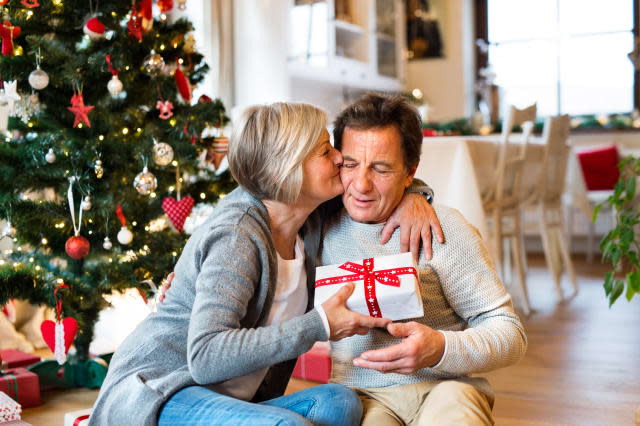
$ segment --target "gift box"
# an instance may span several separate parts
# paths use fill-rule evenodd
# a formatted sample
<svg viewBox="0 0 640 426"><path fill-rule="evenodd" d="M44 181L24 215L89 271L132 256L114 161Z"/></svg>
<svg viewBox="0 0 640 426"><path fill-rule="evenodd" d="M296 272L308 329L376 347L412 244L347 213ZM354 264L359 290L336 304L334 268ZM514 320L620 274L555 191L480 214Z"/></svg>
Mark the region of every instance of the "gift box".
<svg viewBox="0 0 640 426"><path fill-rule="evenodd" d="M2 362L7 364L7 368L13 368L26 367L41 361L41 358L34 355L17 350L13 349L6 349L4 350L0 350L0 358Z"/></svg>
<svg viewBox="0 0 640 426"><path fill-rule="evenodd" d="M0 391L0 424L4 425L7 421L8 422L16 420L20 420L21 412L21 405L11 398L4 392Z"/></svg>
<svg viewBox="0 0 640 426"><path fill-rule="evenodd" d="M352 311L374 317L382 317L397 320L419 317L423 317L423 306L420 294L417 271L412 254L407 253L365 259L355 262L350 261L339 265L320 266L316 268L315 301L315 306L322 304L339 290L343 286L349 282L355 282L355 290L347 301L346 306Z"/></svg>
<svg viewBox="0 0 640 426"><path fill-rule="evenodd" d="M2 426L33 426L32 424L25 422L22 420L14 420L5 423L1 423Z"/></svg>
<svg viewBox="0 0 640 426"><path fill-rule="evenodd" d="M40 396L39 379L37 375L23 368L16 368L2 371L0 375L0 391L4 392L20 404L24 408L34 407L40 405Z"/></svg>
<svg viewBox="0 0 640 426"><path fill-rule="evenodd" d="M86 409L78 410L73 412L65 413L64 420L64 426L87 426L89 423L89 418L92 411L91 407Z"/></svg>
<svg viewBox="0 0 640 426"><path fill-rule="evenodd" d="M293 377L322 383L328 383L331 372L331 359L329 353L330 346L328 342L318 342L313 346L311 350L299 357L292 375Z"/></svg>

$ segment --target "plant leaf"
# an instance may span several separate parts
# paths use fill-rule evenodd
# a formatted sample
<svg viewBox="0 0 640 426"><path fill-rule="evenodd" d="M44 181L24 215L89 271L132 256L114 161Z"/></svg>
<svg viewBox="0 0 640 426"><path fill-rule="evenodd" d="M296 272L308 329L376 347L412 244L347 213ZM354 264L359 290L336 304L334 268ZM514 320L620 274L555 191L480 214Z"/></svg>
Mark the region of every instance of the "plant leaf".
<svg viewBox="0 0 640 426"><path fill-rule="evenodd" d="M613 288L609 296L609 309L612 306L622 293L624 289L624 281L620 280L616 280L613 286Z"/></svg>
<svg viewBox="0 0 640 426"><path fill-rule="evenodd" d="M602 204L597 204L594 208L593 214L592 217L592 222L596 223L597 216L602 207Z"/></svg>
<svg viewBox="0 0 640 426"><path fill-rule="evenodd" d="M634 198L636 190L636 178L634 175L633 177L629 177L626 181L626 201L630 201Z"/></svg>
<svg viewBox="0 0 640 426"><path fill-rule="evenodd" d="M612 289L613 281L613 277L614 271L610 271L606 273L605 277L605 281L603 285L605 292L606 296L610 296L609 295Z"/></svg>

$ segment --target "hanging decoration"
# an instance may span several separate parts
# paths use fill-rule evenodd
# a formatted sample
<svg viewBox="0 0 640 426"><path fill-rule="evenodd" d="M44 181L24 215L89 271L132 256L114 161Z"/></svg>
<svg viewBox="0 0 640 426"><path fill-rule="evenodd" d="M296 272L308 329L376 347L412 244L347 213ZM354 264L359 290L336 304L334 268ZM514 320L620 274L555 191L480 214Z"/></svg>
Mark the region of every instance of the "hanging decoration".
<svg viewBox="0 0 640 426"><path fill-rule="evenodd" d="M145 165L140 173L136 175L134 179L133 184L138 193L142 195L148 195L156 189L157 185L157 180L155 176L148 169L146 165Z"/></svg>
<svg viewBox="0 0 640 426"><path fill-rule="evenodd" d="M68 179L70 183L67 194L74 232L74 236L70 237L66 242L65 246L65 250L69 256L75 259L80 259L86 256L90 250L90 243L86 238L80 235L80 231L82 224L82 218L83 210L82 205L79 209L78 225L76 226L73 190L73 184L77 182L78 178L76 177L72 177Z"/></svg>
<svg viewBox="0 0 640 426"><path fill-rule="evenodd" d="M174 0L158 0L157 3L161 13L166 13L172 10L174 6L173 1Z"/></svg>
<svg viewBox="0 0 640 426"><path fill-rule="evenodd" d="M184 11L186 8L186 1L188 0L177 0L178 6L179 9Z"/></svg>
<svg viewBox="0 0 640 426"><path fill-rule="evenodd" d="M108 236L107 235L104 239L103 244L103 248L106 250L111 250L112 246L112 242L110 240Z"/></svg>
<svg viewBox="0 0 640 426"><path fill-rule="evenodd" d="M2 55L7 56L14 56L14 45L13 40L20 35L21 29L19 26L13 26L9 20L5 19L4 23L0 27L0 38L2 38Z"/></svg>
<svg viewBox="0 0 640 426"><path fill-rule="evenodd" d="M94 16L87 21L83 27L84 34L88 36L92 41L97 41L103 38L105 33L105 26L98 18Z"/></svg>
<svg viewBox="0 0 640 426"><path fill-rule="evenodd" d="M90 195L86 195L83 200L82 199L81 206L82 210L86 211L90 210L92 206L91 199Z"/></svg>
<svg viewBox="0 0 640 426"><path fill-rule="evenodd" d="M72 106L67 108L75 115L73 127L77 127L80 122L84 122L90 129L91 124L88 117L88 113L95 107L93 106L85 106L81 88L77 90L74 87L74 94L71 99Z"/></svg>
<svg viewBox="0 0 640 426"><path fill-rule="evenodd" d="M145 57L143 61L143 66L146 73L153 77L157 77L163 69L164 65L164 60L161 55L156 53L155 50L151 50L150 54Z"/></svg>
<svg viewBox="0 0 640 426"><path fill-rule="evenodd" d="M30 9L35 8L40 6L40 5L37 0L22 0L21 3L24 6Z"/></svg>
<svg viewBox="0 0 640 426"><path fill-rule="evenodd" d="M28 81L32 88L36 90L41 90L47 87L49 83L49 77L47 73L40 68L41 60L40 49L38 49L38 53L36 55L36 70L32 71L28 77Z"/></svg>
<svg viewBox="0 0 640 426"><path fill-rule="evenodd" d="M11 223L10 219L7 219L7 221L0 235L0 239L5 238L3 237L13 238L16 234L16 229Z"/></svg>
<svg viewBox="0 0 640 426"><path fill-rule="evenodd" d="M174 152L171 146L164 142L158 142L156 138L153 139L154 144L153 149L153 159L156 164L160 166L165 166L169 164L173 160L174 156Z"/></svg>
<svg viewBox="0 0 640 426"><path fill-rule="evenodd" d="M52 148L50 148L45 156L45 158L46 162L50 164L54 163L56 160L56 155Z"/></svg>
<svg viewBox="0 0 640 426"><path fill-rule="evenodd" d="M215 169L218 169L222 161L228 153L228 146L229 140L221 132L221 136L214 138L211 144L209 149L207 149L206 161L212 163Z"/></svg>
<svg viewBox="0 0 640 426"><path fill-rule="evenodd" d="M152 0L142 0L139 4L140 9L141 25L142 30L146 33L152 29L153 25L152 4Z"/></svg>
<svg viewBox="0 0 640 426"><path fill-rule="evenodd" d="M159 118L166 120L173 116L173 111L172 113L173 105L169 100L166 101L158 100L156 105L156 109L160 110Z"/></svg>
<svg viewBox="0 0 640 426"><path fill-rule="evenodd" d="M66 362L68 351L75 337L78 328L76 320L71 317L61 318L62 303L60 294L59 296L57 291L69 287L64 284L59 284L54 291L54 297L56 301L57 320L55 323L50 320L43 321L41 325L41 332L44 340L48 347L53 351L56 361L61 365Z"/></svg>
<svg viewBox="0 0 640 426"><path fill-rule="evenodd" d="M195 38L193 34L192 33L188 33L184 40L183 49L185 53L189 54L193 54L195 51Z"/></svg>
<svg viewBox="0 0 640 426"><path fill-rule="evenodd" d="M108 90L112 97L114 97L121 93L123 89L123 83L118 79L119 70L113 67L111 62L111 58L109 54L107 54L106 59L108 66L110 73L111 71L112 77L110 81L109 81L107 86Z"/></svg>
<svg viewBox="0 0 640 426"><path fill-rule="evenodd" d="M140 19L136 10L135 4L135 0L132 0L132 8L129 19L127 25L128 33L131 39L136 39L140 42L142 42L142 31Z"/></svg>
<svg viewBox="0 0 640 426"><path fill-rule="evenodd" d="M186 77L182 71L179 64L178 59L176 59L177 67L176 71L174 75L175 81L179 92L183 100L187 103L189 103L191 99L191 88L189 83Z"/></svg>
<svg viewBox="0 0 640 426"><path fill-rule="evenodd" d="M17 79L12 81L6 81L3 83L4 91L4 95L3 99L7 102L9 109L9 113L12 114L15 112L15 103L21 99L17 92Z"/></svg>
<svg viewBox="0 0 640 426"><path fill-rule="evenodd" d="M177 199L169 196L165 197L162 202L162 207L164 211L177 231L181 234L183 232L184 222L191 212L195 203L193 198L191 196L187 196L181 199L180 193L181 189L180 171L179 164L176 168L176 177Z"/></svg>
<svg viewBox="0 0 640 426"><path fill-rule="evenodd" d="M119 203L116 210L116 213L122 225L120 230L117 235L117 239L121 244L126 245L130 244L133 239L133 235L131 231L127 228L126 223L126 219L122 211L121 205Z"/></svg>
<svg viewBox="0 0 640 426"><path fill-rule="evenodd" d="M96 160L94 167L94 171L97 178L100 179L103 177L104 171L102 164L102 161L98 159L99 160Z"/></svg>
<svg viewBox="0 0 640 426"><path fill-rule="evenodd" d="M41 105L39 101L38 93L33 93L27 96L23 96L21 100L16 104L15 112L15 116L19 117L23 123L27 124L32 116L38 114L41 110Z"/></svg>

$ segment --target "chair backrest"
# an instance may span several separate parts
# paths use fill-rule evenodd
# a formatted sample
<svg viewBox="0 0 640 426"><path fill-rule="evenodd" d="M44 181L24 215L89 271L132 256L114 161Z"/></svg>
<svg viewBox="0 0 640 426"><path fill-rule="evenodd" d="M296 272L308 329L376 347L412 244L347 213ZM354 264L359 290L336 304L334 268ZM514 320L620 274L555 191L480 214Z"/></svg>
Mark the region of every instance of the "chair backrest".
<svg viewBox="0 0 640 426"><path fill-rule="evenodd" d="M568 138L570 129L570 118L567 114L556 117L548 117L545 123L542 138L546 146L544 159L538 186L538 194L539 200L549 203L555 202L559 202L563 192L570 148L566 142Z"/></svg>
<svg viewBox="0 0 640 426"><path fill-rule="evenodd" d="M501 145L498 158L498 171L494 193L495 201L499 203L505 202L510 203L514 202L521 197L520 190L520 178L522 173L527 152L528 143L533 130L533 126L536 118L537 105L534 104L523 109L519 109L511 105L503 123L501 139ZM522 137L516 155L510 155L511 135L514 126L521 126L522 130Z"/></svg>

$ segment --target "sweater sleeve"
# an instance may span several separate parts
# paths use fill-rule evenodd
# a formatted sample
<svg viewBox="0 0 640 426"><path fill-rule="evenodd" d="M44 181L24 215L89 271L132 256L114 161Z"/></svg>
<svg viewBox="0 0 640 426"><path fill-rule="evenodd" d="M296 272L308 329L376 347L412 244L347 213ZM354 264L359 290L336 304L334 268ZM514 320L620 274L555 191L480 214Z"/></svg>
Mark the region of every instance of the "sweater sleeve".
<svg viewBox="0 0 640 426"><path fill-rule="evenodd" d="M440 218L445 233L450 236L444 246L445 253L438 258L446 260L433 266L440 279L444 295L454 311L469 324L468 328L462 331L438 330L445 335L445 352L440 362L435 366L434 370L458 375L484 372L514 364L519 361L526 351L527 341L524 328L513 309L510 295L506 292L497 274L486 249L477 231L455 210L451 209Z"/></svg>
<svg viewBox="0 0 640 426"><path fill-rule="evenodd" d="M241 328L241 322L247 313L249 304L264 303L266 285L260 286L261 280L275 279L275 271L272 277L263 277L263 263L268 261L267 248L260 242L256 232L237 226L221 226L210 230L200 241L195 260L199 271L196 281L196 292L188 329L187 360L190 373L198 384L208 384L222 382L298 356L308 350L314 342L328 339L321 318L315 309L303 315L281 323L259 328Z"/></svg>

